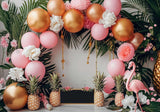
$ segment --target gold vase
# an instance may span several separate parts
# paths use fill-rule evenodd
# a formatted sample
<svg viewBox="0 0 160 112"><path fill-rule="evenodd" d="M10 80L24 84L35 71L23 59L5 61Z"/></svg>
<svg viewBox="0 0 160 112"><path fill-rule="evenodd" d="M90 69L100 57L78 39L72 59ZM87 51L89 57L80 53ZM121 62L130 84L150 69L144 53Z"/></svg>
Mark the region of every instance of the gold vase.
<svg viewBox="0 0 160 112"><path fill-rule="evenodd" d="M158 55L157 53L158 57L154 66L154 71L153 78L153 82L155 90L160 94L160 51L158 51Z"/></svg>

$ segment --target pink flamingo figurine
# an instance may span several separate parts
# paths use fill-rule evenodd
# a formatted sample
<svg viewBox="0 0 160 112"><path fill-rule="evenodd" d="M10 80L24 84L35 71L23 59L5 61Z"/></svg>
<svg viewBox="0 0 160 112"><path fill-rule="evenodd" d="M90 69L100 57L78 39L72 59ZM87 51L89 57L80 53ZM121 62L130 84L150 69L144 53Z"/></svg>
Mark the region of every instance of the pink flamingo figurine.
<svg viewBox="0 0 160 112"><path fill-rule="evenodd" d="M126 88L128 91L132 91L136 93L136 97L137 99L135 108L135 112L136 112L137 104L138 103L142 112L143 112L141 105L140 105L138 93L140 90L144 90L144 91L149 93L149 91L148 90L140 80L132 80L130 83L130 81L132 78L134 74L136 67L135 63L132 61L131 63L130 61L128 68L130 69L133 65L133 68L128 79L127 78Z"/></svg>

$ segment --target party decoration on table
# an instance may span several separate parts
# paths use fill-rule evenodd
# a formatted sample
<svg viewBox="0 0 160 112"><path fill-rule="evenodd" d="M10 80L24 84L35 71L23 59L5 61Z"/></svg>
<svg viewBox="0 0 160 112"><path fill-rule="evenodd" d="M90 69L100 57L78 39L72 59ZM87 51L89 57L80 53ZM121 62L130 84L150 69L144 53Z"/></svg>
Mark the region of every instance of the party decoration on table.
<svg viewBox="0 0 160 112"><path fill-rule="evenodd" d="M52 73L54 74L50 74L50 82L49 80L52 91L50 94L49 100L51 105L55 107L59 106L61 104L60 95L60 90L59 90L61 86L61 81L59 76L57 75L59 74Z"/></svg>
<svg viewBox="0 0 160 112"><path fill-rule="evenodd" d="M123 62L121 60L117 59L115 59L111 60L108 64L107 69L110 75L113 77L120 75L122 75L123 77L125 70L125 66Z"/></svg>
<svg viewBox="0 0 160 112"><path fill-rule="evenodd" d="M160 50L158 53L158 59L156 61L156 65L155 63L154 68L153 81L154 87L157 92L160 93L160 75L158 74L160 74L159 70L160 64Z"/></svg>
<svg viewBox="0 0 160 112"><path fill-rule="evenodd" d="M91 4L90 0L82 0L84 1L80 0L71 0L71 7L79 10L83 10L87 9L90 4Z"/></svg>
<svg viewBox="0 0 160 112"><path fill-rule="evenodd" d="M135 34L134 32L134 37L130 40L128 41L134 46L135 50L137 50L139 46L140 46L144 39L144 36L140 33L136 32Z"/></svg>
<svg viewBox="0 0 160 112"><path fill-rule="evenodd" d="M36 32L42 32L46 31L49 27L50 23L50 17L48 13L44 9L40 8L36 8L31 11L29 13L27 17L27 21L28 25L30 28L32 30Z"/></svg>
<svg viewBox="0 0 160 112"><path fill-rule="evenodd" d="M84 17L82 13L78 10L74 9L70 9L72 10L69 10L66 12L65 13L63 16L64 26L65 29L70 32L73 33L79 32L83 27L84 25Z"/></svg>
<svg viewBox="0 0 160 112"><path fill-rule="evenodd" d="M14 82L18 82L18 85L22 85L25 87L29 81L26 76L32 76L37 78L41 87L39 91L47 97L51 90L50 85L46 83L49 79L49 74L53 73L55 68L54 64L51 64L52 49L57 44L58 34L62 42L62 69L64 69L64 43L69 47L78 47L79 43L83 43L83 50L89 50L89 54L86 62L89 63L89 59L92 52L96 51L96 75L98 75L97 68L98 68L97 63L98 56L103 56L109 51L117 55L119 59L113 60L110 61L107 68L109 73L112 77L106 79L103 90L101 87L100 92L96 91L95 100L102 102L104 97L97 97L97 93L102 96L102 90L109 94L109 98L106 99L108 105L107 108L113 109L114 108L122 109L122 111L132 111L134 107L136 99L134 93L129 91L125 88L126 82L129 78L128 78L132 71L125 70L125 65L127 66L130 60L134 61L136 64L136 72L133 73L133 79L143 82L149 88L152 82L151 77L153 73L150 69L143 66L149 59L152 61L157 59L157 53L160 48L159 43L160 42L159 35L160 24L158 20L160 20L159 13L160 12L158 4L160 4L159 1L148 1L134 0L128 0L124 1L122 6L120 0L97 0L99 1L91 0L72 0L68 1L58 0L48 0L50 1L42 0L26 0L20 7L16 7L13 2L4 0L0 6L0 19L6 29L0 33L0 44L4 49L1 55L7 54L6 63L1 63L0 68L9 69L9 73L7 76L7 81L6 86ZM153 92L154 98L150 95L141 92L136 96L139 96L139 101L143 109L147 112L151 110L153 111L157 111L158 103L158 95ZM153 76L155 88L157 88L158 83L157 72L155 72ZM4 87L0 91L0 95L3 94ZM4 110L4 105L0 105L0 109ZM155 71L160 67L156 64ZM29 73L24 75L24 71L29 71ZM0 100L0 104L3 104L3 100ZM16 53L14 52L20 50L20 52ZM1 79L0 81L0 90L1 88ZM101 86L97 84L96 88ZM54 94L58 96L58 92ZM116 86L114 88L114 81ZM41 96L39 92L37 95ZM59 103L59 96L57 100ZM154 5L154 8L150 7ZM34 32L28 32L32 30ZM134 110L138 112L138 109ZM130 97L131 101L128 100ZM11 60L9 59L11 55Z"/></svg>
<svg viewBox="0 0 160 112"><path fill-rule="evenodd" d="M64 22L63 21L61 18L61 16L54 16L53 14L51 18L50 16L51 21L50 26L50 30L54 31L55 33L59 33L60 31L63 27Z"/></svg>
<svg viewBox="0 0 160 112"><path fill-rule="evenodd" d="M117 17L119 15L121 8L121 1L119 0L104 0L103 5L105 9L110 11L113 12Z"/></svg>
<svg viewBox="0 0 160 112"><path fill-rule="evenodd" d="M22 47L24 48L30 45L33 45L37 48L39 48L40 44L40 42L39 38L35 33L31 32L29 32L25 33L22 37L21 42Z"/></svg>
<svg viewBox="0 0 160 112"><path fill-rule="evenodd" d="M119 18L121 19L117 20L116 24L112 27L112 32L115 39L119 41L127 41L133 38L134 34L134 29L133 24L129 19L123 18Z"/></svg>
<svg viewBox="0 0 160 112"><path fill-rule="evenodd" d="M50 31L47 31L43 32L40 36L40 42L42 45L44 47L49 49L55 47L56 46L58 42L58 38L56 34L54 32Z"/></svg>
<svg viewBox="0 0 160 112"><path fill-rule="evenodd" d="M104 72L102 75L99 71L99 74L98 72L94 78L94 84L95 88L94 97L94 104L99 107L105 106L104 105L104 95L102 91L103 91L104 85L104 78L105 80Z"/></svg>
<svg viewBox="0 0 160 112"><path fill-rule="evenodd" d="M13 83L8 86L7 87L4 92L3 95L3 100L7 107L12 110L17 110L21 109L26 105L28 96L26 89L23 87L17 86L18 83Z"/></svg>
<svg viewBox="0 0 160 112"><path fill-rule="evenodd" d="M117 53L119 59L125 62L129 61L133 58L135 54L134 51L134 46L133 48L132 44L129 43L125 43L123 44L118 48Z"/></svg>
<svg viewBox="0 0 160 112"><path fill-rule="evenodd" d="M113 92L114 90L113 89L115 86L115 82L112 77L106 77L104 80L104 89L103 90L104 92L109 94Z"/></svg>
<svg viewBox="0 0 160 112"><path fill-rule="evenodd" d="M130 62L128 68L130 69L132 66L133 68L129 78L128 79L126 83L126 88L128 91L132 91L136 93L137 101L136 102L135 111L137 108L137 103L138 103L142 112L143 112L141 105L139 101L139 98L138 93L140 90L144 90L144 91L149 93L149 91L148 90L140 80L136 80L136 79L131 81L130 83L131 78L132 79L134 71L135 73L136 66L134 62Z"/></svg>
<svg viewBox="0 0 160 112"><path fill-rule="evenodd" d="M25 68L30 61L29 62L29 58L26 57L22 54L23 50L24 49L16 49L11 55L11 60L14 66L18 67L19 68Z"/></svg>
<svg viewBox="0 0 160 112"><path fill-rule="evenodd" d="M37 77L35 76L30 75L29 77L29 81L27 86L28 92L29 90L28 103L28 109L33 111L34 110L38 110L40 107L40 97L39 97L37 92L39 91L39 81Z"/></svg>
<svg viewBox="0 0 160 112"><path fill-rule="evenodd" d="M65 11L65 6L63 0L49 0L48 4L47 5L47 10L50 16L54 15L57 16L63 16L63 15Z"/></svg>
<svg viewBox="0 0 160 112"><path fill-rule="evenodd" d="M98 23L100 18L101 18L104 11L105 11L104 7L103 7L99 4L93 4L89 6L87 10L86 14L90 21L91 20L93 22Z"/></svg>
<svg viewBox="0 0 160 112"><path fill-rule="evenodd" d="M123 91L124 93L124 89L123 76L121 75L119 75L115 77L116 88L117 92L115 96L115 105L119 107L123 106L122 103L123 98L124 100L124 95Z"/></svg>
<svg viewBox="0 0 160 112"><path fill-rule="evenodd" d="M28 64L25 69L25 76L29 81L29 76L32 75L32 76L36 76L39 80L40 82L42 80L45 74L45 67L43 63L39 61L33 61L29 63Z"/></svg>
<svg viewBox="0 0 160 112"><path fill-rule="evenodd" d="M96 40L102 40L106 38L108 34L109 30L107 27L107 29L103 27L103 25L98 24L94 24L92 28L91 29L91 33L92 37Z"/></svg>

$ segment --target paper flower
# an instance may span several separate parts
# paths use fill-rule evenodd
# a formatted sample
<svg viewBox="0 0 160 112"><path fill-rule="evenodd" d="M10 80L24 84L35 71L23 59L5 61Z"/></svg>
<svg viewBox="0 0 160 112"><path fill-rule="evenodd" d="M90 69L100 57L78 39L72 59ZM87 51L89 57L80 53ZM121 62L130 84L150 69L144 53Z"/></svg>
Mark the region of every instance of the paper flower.
<svg viewBox="0 0 160 112"><path fill-rule="evenodd" d="M134 56L135 55L134 52L135 51L133 46L131 45L133 44L128 43L124 43L118 48L117 53L119 59L126 62L131 60Z"/></svg>
<svg viewBox="0 0 160 112"><path fill-rule="evenodd" d="M153 87L150 87L149 90L151 91L155 91Z"/></svg>
<svg viewBox="0 0 160 112"><path fill-rule="evenodd" d="M160 102L160 98L159 97L156 101L156 102Z"/></svg>
<svg viewBox="0 0 160 112"><path fill-rule="evenodd" d="M9 76L8 74L7 79L11 78L12 80L20 82L25 81L27 81L27 79L23 77L24 73L23 69L21 68L14 67L16 68L11 68L9 72Z"/></svg>
<svg viewBox="0 0 160 112"><path fill-rule="evenodd" d="M150 100L148 98L146 104L149 105L150 105Z"/></svg>
<svg viewBox="0 0 160 112"><path fill-rule="evenodd" d="M52 15L52 17L50 17L51 22L50 25L50 30L55 31L53 32L58 33L63 27L64 22L63 21L61 18L61 16L56 16Z"/></svg>
<svg viewBox="0 0 160 112"><path fill-rule="evenodd" d="M109 11L110 10L106 10L102 15L102 19L99 20L99 24L103 24L104 26L104 28L106 28L110 27L115 24L117 23L115 22L117 19L114 13Z"/></svg>
<svg viewBox="0 0 160 112"><path fill-rule="evenodd" d="M150 101L153 102L157 101L156 100L156 99L152 97Z"/></svg>
<svg viewBox="0 0 160 112"><path fill-rule="evenodd" d="M131 110L128 112L135 112L135 110ZM136 111L137 112L141 112L138 108Z"/></svg>
<svg viewBox="0 0 160 112"><path fill-rule="evenodd" d="M90 90L90 87L84 87L83 90L88 91Z"/></svg>
<svg viewBox="0 0 160 112"><path fill-rule="evenodd" d="M135 99L133 95L127 96L129 95L125 95L125 99L122 100L123 107L126 109L128 107L129 107L131 111L132 111L135 105L134 103Z"/></svg>
<svg viewBox="0 0 160 112"><path fill-rule="evenodd" d="M11 46L15 48L17 47L17 42L14 38L11 42Z"/></svg>
<svg viewBox="0 0 160 112"><path fill-rule="evenodd" d="M2 36L1 39L1 43L0 43L2 46L3 47L7 48L8 46L9 41L8 37L4 36Z"/></svg>
<svg viewBox="0 0 160 112"><path fill-rule="evenodd" d="M65 5L65 9L68 10L72 9L71 3L68 1L66 1Z"/></svg>
<svg viewBox="0 0 160 112"><path fill-rule="evenodd" d="M24 56L29 57L29 60L38 60L41 52L40 49L41 48L37 48L34 46L29 46L25 47L22 53L22 55L26 55Z"/></svg>
<svg viewBox="0 0 160 112"><path fill-rule="evenodd" d="M66 91L70 91L71 89L72 88L68 86L63 89Z"/></svg>
<svg viewBox="0 0 160 112"><path fill-rule="evenodd" d="M84 28L89 29L91 29L94 24L95 23L91 21L86 17L85 16Z"/></svg>
<svg viewBox="0 0 160 112"><path fill-rule="evenodd" d="M147 102L147 96L146 96L141 92L139 93L138 94L140 103L142 104L146 104Z"/></svg>
<svg viewBox="0 0 160 112"><path fill-rule="evenodd" d="M10 57L6 57L5 60L8 64L9 63Z"/></svg>
<svg viewBox="0 0 160 112"><path fill-rule="evenodd" d="M9 10L9 6L7 1L2 1L1 6L3 10L8 11Z"/></svg>

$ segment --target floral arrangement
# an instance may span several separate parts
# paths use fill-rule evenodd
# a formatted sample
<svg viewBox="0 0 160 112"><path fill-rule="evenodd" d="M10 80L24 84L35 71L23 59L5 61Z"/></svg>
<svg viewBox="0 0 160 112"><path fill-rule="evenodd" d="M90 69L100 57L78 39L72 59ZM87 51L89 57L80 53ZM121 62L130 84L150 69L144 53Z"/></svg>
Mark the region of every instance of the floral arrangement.
<svg viewBox="0 0 160 112"><path fill-rule="evenodd" d="M51 52L58 42L58 36L70 47L75 46L76 48L80 42L85 41L83 48L85 50L89 50L89 54L95 50L97 56L103 56L108 50L115 53L118 57L118 59L114 59L110 61L107 68L109 73L112 77L106 78L106 83L102 84L104 77L96 77L103 88L104 85L104 91L115 97L115 103L119 110L122 106L124 109L129 107L131 112L135 106L135 95L140 108L142 111L141 104L148 104L142 107L147 110L147 105L151 110L154 105L159 105L158 100L156 94L153 96L157 98L151 98L151 100L147 100L150 96L144 96L143 92L137 93L140 91L134 91L131 87L131 83L127 75L132 73L133 78L132 82L136 81L143 86L138 90L143 90L148 91L147 86L149 89L151 82L151 76L153 72L148 68L143 67L144 63L150 59L152 61L157 58L157 51L159 50L160 32L159 34L160 25L159 21L160 17L159 12L159 1L153 1L155 2L140 0L127 0L122 5L120 0L76 0L37 0L39 1L33 0L24 1L21 7L17 8L13 2L9 0L10 1L2 1L0 8L0 21L2 21L6 29L6 30L0 33L1 40L0 43L6 50L7 57L5 64L0 65L0 68L9 69L9 74L5 85L3 79L0 80L1 84L8 87L3 89L0 91L1 95L4 91L3 98L0 103L0 109L4 110L4 102L10 109L17 110L23 108L26 103L26 90L27 82L31 82L30 86L35 94L33 96L38 102L41 96L45 107L51 109L50 105L46 100L45 96L49 96L50 91L50 85L46 83L49 79L49 74L54 72L55 65L51 63ZM12 85L17 89L22 90L24 94L23 101L23 105L18 106L10 105L5 101L9 96L5 95L7 90L9 90ZM53 83L58 85L58 89L60 88L60 78L53 75ZM131 71L127 71L126 68L131 61L134 69ZM59 96L58 91L53 91L55 95L50 98L51 100L55 100L54 96ZM136 9L137 10L131 13L122 8ZM71 88L66 87L65 90L70 90ZM153 101L157 101L153 106L152 103ZM62 58L62 64L66 61ZM84 88L84 90L88 90L90 88ZM112 93L116 93L116 95L112 95ZM30 100L29 104L33 102ZM33 76L33 79L29 78ZM100 94L102 93L102 87ZM34 76L38 79L37 81Z"/></svg>

